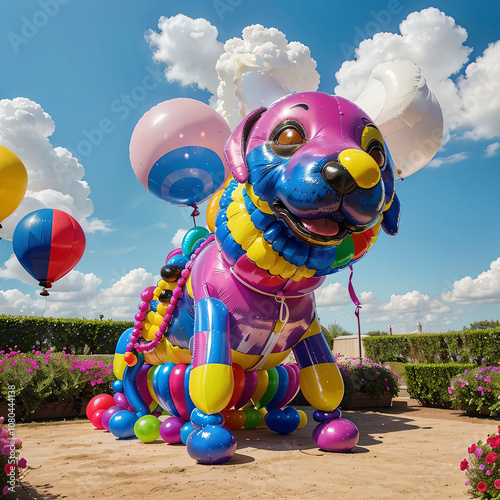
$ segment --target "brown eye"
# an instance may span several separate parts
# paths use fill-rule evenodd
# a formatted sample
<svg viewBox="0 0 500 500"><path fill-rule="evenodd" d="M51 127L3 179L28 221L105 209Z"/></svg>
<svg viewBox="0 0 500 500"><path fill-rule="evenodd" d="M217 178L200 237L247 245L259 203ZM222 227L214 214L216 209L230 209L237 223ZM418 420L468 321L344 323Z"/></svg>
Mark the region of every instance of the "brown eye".
<svg viewBox="0 0 500 500"><path fill-rule="evenodd" d="M286 146L290 145L294 145L303 144L304 140L303 136L299 132L299 131L292 127L288 127L282 131L276 139L277 144Z"/></svg>
<svg viewBox="0 0 500 500"><path fill-rule="evenodd" d="M385 162L385 156L382 150L378 148L373 148L369 153L370 155L381 169L384 166Z"/></svg>

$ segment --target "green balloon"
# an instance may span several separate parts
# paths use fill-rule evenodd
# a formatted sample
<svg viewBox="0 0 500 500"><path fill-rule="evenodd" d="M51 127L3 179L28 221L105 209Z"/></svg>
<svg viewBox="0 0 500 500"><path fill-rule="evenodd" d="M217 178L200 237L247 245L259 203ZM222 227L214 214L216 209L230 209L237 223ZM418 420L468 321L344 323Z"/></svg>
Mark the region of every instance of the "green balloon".
<svg viewBox="0 0 500 500"><path fill-rule="evenodd" d="M260 400L256 403L255 408L258 409L265 407L272 399L276 393L279 383L279 377L278 372L275 367L267 370L269 378L268 379L268 385L266 391Z"/></svg>
<svg viewBox="0 0 500 500"><path fill-rule="evenodd" d="M350 262L354 258L355 252L354 246L354 242L351 236L348 236L345 240L340 243L336 248L336 255L335 259L333 263L330 267L333 269L344 266Z"/></svg>
<svg viewBox="0 0 500 500"><path fill-rule="evenodd" d="M246 419L244 426L244 428L249 429L247 430L255 429L258 425L260 421L260 414L255 408L251 407L245 409L244 412L247 418Z"/></svg>
<svg viewBox="0 0 500 500"><path fill-rule="evenodd" d="M145 443L150 443L154 441L159 438L160 434L160 426L161 424L157 417L153 415L145 415L137 420L134 426L134 430L136 437Z"/></svg>

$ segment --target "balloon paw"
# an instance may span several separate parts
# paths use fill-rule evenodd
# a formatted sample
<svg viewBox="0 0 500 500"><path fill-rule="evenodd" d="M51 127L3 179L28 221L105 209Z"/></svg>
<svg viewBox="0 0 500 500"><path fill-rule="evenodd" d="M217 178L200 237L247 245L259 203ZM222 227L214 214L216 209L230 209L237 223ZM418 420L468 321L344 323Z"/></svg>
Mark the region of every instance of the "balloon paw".
<svg viewBox="0 0 500 500"><path fill-rule="evenodd" d="M313 439L317 446L323 450L334 452L346 452L352 450L357 443L359 438L359 432L356 426L348 420L341 418L335 418L335 419L321 422L313 431Z"/></svg>
<svg viewBox="0 0 500 500"><path fill-rule="evenodd" d="M272 409L266 414L265 419L266 424L270 430L282 434L289 434L297 429L301 421L301 417L296 409L292 407L288 407L283 410L276 408Z"/></svg>
<svg viewBox="0 0 500 500"><path fill-rule="evenodd" d="M233 456L235 452L237 443L235 438L232 432L226 428L219 425L207 425L201 428L196 428L189 436L186 443L188 454L199 463L204 464L220 464L229 461Z"/></svg>

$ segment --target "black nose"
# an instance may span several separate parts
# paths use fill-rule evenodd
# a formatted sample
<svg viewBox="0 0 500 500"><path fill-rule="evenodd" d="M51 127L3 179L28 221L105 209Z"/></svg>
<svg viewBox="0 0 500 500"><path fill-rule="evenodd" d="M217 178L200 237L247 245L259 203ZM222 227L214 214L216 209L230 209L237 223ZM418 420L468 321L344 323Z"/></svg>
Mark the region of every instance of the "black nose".
<svg viewBox="0 0 500 500"><path fill-rule="evenodd" d="M329 185L335 189L338 193L343 195L351 192L355 189L357 185L354 179L345 167L338 162L332 161L325 164L321 171L322 176Z"/></svg>

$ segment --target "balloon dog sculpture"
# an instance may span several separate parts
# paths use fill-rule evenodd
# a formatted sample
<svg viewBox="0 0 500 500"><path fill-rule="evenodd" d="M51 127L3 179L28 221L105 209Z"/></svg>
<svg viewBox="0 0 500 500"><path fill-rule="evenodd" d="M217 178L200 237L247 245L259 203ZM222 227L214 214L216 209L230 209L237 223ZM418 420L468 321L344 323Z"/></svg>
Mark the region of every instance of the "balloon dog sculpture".
<svg viewBox="0 0 500 500"><path fill-rule="evenodd" d="M313 291L322 284L326 276L346 267L361 258L373 245L381 228L393 236L398 230L400 206L395 190L395 181L388 150L380 129L362 109L346 99L318 92L294 93L248 114L227 140L224 152L233 179L226 181L224 189L214 195L210 204L216 222L208 222L212 232L196 226L185 235L181 248L170 253L158 284L143 291L133 329L127 330L118 343L114 361L116 397L100 396L90 402L87 413L96 426L107 428L119 439L136 436L148 443L161 435L168 443L184 442L191 457L201 463L222 463L233 457L237 443L230 429L255 427L263 423L276 432L286 434L305 424L305 414L287 406L299 389L315 409L314 417L319 423L312 436L318 447L328 451L348 451L356 445L359 432L351 422L342 418L338 407L343 396L343 382L333 356L322 333L315 310ZM173 415L161 423L157 418L158 408ZM281 364L293 350L297 364Z"/></svg>

